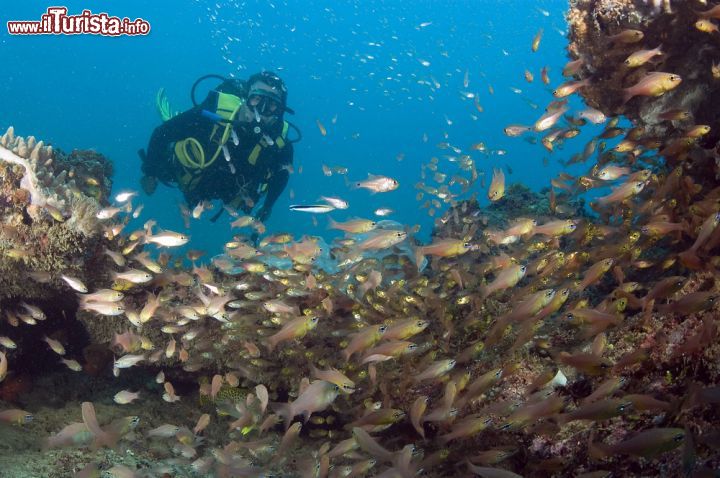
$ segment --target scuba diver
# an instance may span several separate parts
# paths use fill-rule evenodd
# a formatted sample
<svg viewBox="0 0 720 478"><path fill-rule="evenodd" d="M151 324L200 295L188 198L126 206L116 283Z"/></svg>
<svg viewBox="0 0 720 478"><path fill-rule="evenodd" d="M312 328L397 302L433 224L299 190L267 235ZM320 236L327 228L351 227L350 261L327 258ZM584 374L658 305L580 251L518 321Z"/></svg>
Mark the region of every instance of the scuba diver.
<svg viewBox="0 0 720 478"><path fill-rule="evenodd" d="M263 203L253 216L261 222L268 218L276 201L286 186L293 160L293 143L300 139L300 131L284 119L284 112L295 114L287 105L287 89L283 81L274 73L266 71L251 76L247 81L224 78L218 75L205 75L196 81L191 90L191 97L194 107L180 114L172 115L161 92L158 97L161 114L166 121L154 130L146 153L140 149L143 175L141 182L142 188L149 195L153 194L159 181L170 186L176 184L183 194L190 208L205 200L221 199L228 208L240 209L249 215L264 195ZM198 84L208 78L218 78L223 82L212 90L200 105L195 101L195 90ZM298 138L292 141L288 140L288 130L291 126L298 132ZM216 221L222 212L222 208L211 220Z"/></svg>

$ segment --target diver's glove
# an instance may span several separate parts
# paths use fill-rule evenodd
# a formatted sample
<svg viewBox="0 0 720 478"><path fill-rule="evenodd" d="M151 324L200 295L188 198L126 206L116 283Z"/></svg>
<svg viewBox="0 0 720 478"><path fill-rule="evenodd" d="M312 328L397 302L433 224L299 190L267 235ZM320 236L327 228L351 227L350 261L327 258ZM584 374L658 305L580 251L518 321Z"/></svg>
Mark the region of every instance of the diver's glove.
<svg viewBox="0 0 720 478"><path fill-rule="evenodd" d="M144 192L148 195L152 195L155 191L157 187L158 181L156 177L150 176L143 176L140 181L141 186Z"/></svg>

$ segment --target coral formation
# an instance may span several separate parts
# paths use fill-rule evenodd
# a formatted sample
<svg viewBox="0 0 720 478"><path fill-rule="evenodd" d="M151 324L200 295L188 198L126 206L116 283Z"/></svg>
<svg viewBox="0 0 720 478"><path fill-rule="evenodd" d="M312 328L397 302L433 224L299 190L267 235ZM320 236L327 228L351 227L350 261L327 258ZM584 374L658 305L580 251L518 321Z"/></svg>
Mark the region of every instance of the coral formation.
<svg viewBox="0 0 720 478"><path fill-rule="evenodd" d="M409 478L424 470L428 476L457 476L467 470L483 476L502 476L510 470L528 476L711 476L718 467L720 352L717 304L720 233L720 187L716 186L718 111L711 106L718 92L705 52L717 52L717 40L694 26L699 14L690 2L576 0L568 14L572 58L584 60L578 76L591 82L579 89L588 102L609 117L624 113L634 126L621 129L615 118L593 142L625 135L612 152L603 150L584 177L561 176L539 194L514 184L484 208L476 200L453 201L449 185L421 190L452 203L436 224L430 246L408 245L403 226L386 222L332 244L330 264L322 263L319 239L266 236L258 247L235 238L210 264L188 270L170 254L149 255L152 224L132 233L101 235L111 225L122 225L132 208L113 208L120 218L100 229L95 212L107 198L109 167L94 153L63 155L8 132L1 140L2 196L3 305L26 310L7 312L0 333L38 313L22 301L57 293L59 272L88 280L99 299L79 294L77 317L86 333L71 352L84 372L106 388L111 368L130 395L139 390L143 406L127 406L141 417L119 431L111 420L124 420L115 407L87 404L109 399L110 391L96 397L86 384L63 392L63 398L84 404L72 410L82 445L103 448L80 455L72 450L51 451L65 471L82 459L105 465L122 461L144 472L231 476L269 474L313 476L364 474ZM623 99L623 91L656 70L682 76L682 85L656 94ZM634 70L621 66L641 36L646 48L662 44L663 57ZM0 397L23 402L18 351L6 346L13 377ZM582 193L605 183L600 171L616 173L615 191L586 205ZM39 420L27 426L36 433L58 432L68 421L45 423L42 407L36 407ZM45 339L51 350L74 343L68 332ZM52 384L34 385L43 403ZM115 456L108 449L115 439L127 453ZM21 426L29 418L21 413L8 419ZM35 289L22 288L31 276Z"/></svg>

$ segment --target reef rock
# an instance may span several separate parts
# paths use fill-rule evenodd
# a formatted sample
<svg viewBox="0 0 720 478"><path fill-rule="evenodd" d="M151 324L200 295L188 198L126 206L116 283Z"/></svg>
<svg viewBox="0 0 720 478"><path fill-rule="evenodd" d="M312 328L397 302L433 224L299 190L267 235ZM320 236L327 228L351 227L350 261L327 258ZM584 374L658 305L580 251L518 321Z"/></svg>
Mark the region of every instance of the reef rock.
<svg viewBox="0 0 720 478"><path fill-rule="evenodd" d="M111 163L101 155L85 151L74 151L68 155L56 150L31 136L27 138L16 136L12 127L0 139L0 307L11 314L20 302L30 303L67 294L70 289L60 276L65 274L93 284L97 279L97 262L102 256L104 237L96 213L106 200L111 188L110 177L112 173Z"/></svg>

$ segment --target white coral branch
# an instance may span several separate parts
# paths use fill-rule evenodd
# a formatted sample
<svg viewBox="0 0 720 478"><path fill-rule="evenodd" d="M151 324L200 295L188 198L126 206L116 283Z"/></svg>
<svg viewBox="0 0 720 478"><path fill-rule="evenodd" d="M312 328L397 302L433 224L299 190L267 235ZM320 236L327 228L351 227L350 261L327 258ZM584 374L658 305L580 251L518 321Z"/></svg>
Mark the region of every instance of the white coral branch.
<svg viewBox="0 0 720 478"><path fill-rule="evenodd" d="M39 206L44 206L47 202L47 200L40 190L37 177L28 160L25 159L17 155L11 151L1 146L0 147L0 160L10 163L19 165L23 167L25 171L19 187L26 190L31 194L31 204Z"/></svg>

